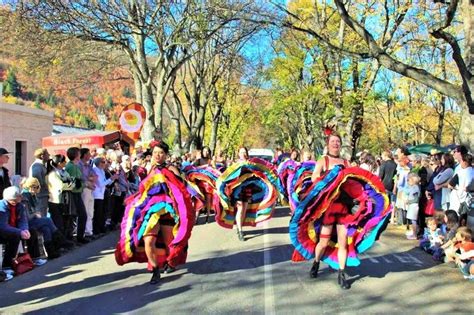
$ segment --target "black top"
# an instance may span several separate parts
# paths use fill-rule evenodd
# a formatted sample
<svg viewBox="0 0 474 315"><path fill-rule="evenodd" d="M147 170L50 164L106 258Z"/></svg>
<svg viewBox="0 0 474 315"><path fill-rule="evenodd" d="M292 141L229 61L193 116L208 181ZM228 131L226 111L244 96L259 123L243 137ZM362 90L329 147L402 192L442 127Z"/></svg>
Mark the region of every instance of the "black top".
<svg viewBox="0 0 474 315"><path fill-rule="evenodd" d="M382 162L379 171L379 176L383 183L386 190L391 192L392 190L393 192L394 184L394 177L396 173L397 165L393 160L387 160Z"/></svg>
<svg viewBox="0 0 474 315"><path fill-rule="evenodd" d="M2 167L3 172L3 176L0 176L0 199L3 199L3 193L4 189L11 186L11 184L8 173L8 169L7 169L4 167Z"/></svg>

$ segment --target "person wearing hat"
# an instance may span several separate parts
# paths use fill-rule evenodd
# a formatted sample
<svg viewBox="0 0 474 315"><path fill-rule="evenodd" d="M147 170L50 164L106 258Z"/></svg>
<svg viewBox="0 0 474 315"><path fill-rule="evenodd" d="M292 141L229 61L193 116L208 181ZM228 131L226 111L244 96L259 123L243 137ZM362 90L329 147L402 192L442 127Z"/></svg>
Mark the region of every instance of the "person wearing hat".
<svg viewBox="0 0 474 315"><path fill-rule="evenodd" d="M49 160L50 156L47 149L39 148L34 151L35 160L30 167L29 173L29 177L33 177L39 180L41 190L36 194L37 202L36 209L43 217L47 217L48 205L49 193L48 186L46 182L46 178L47 172L46 165Z"/></svg>
<svg viewBox="0 0 474 315"><path fill-rule="evenodd" d="M16 256L18 250L19 244L21 240L28 240L30 237L27 215L24 207L21 202L22 198L19 188L14 186L9 186L3 192L3 198L0 202L0 243L6 244L3 262L3 269L11 269L12 265L12 261Z"/></svg>
<svg viewBox="0 0 474 315"><path fill-rule="evenodd" d="M10 152L9 152L4 148L0 148L0 199L3 198L3 193L4 189L10 186L11 186L10 177L9 179L8 169L3 166L8 162Z"/></svg>

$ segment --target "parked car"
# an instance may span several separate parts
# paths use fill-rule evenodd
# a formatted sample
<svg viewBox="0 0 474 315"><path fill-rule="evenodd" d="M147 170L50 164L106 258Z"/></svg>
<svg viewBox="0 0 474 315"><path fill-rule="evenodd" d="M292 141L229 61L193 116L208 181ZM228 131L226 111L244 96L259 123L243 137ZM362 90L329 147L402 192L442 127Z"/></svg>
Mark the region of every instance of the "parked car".
<svg viewBox="0 0 474 315"><path fill-rule="evenodd" d="M274 154L272 150L271 149L259 148L253 148L249 150L249 158L255 158L255 157L263 159L270 162L273 160L274 156Z"/></svg>

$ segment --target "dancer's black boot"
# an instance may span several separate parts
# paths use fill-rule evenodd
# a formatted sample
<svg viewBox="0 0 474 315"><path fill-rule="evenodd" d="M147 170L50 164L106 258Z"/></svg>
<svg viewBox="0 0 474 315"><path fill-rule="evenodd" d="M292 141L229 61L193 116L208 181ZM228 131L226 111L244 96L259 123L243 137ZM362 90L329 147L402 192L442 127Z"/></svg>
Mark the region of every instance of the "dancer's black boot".
<svg viewBox="0 0 474 315"><path fill-rule="evenodd" d="M175 267L171 267L167 262L164 267L163 273L164 272L166 274L168 274L173 272L177 269Z"/></svg>
<svg viewBox="0 0 474 315"><path fill-rule="evenodd" d="M313 278L317 278L319 269L320 263L319 261L314 261L312 267L310 271L310 277Z"/></svg>
<svg viewBox="0 0 474 315"><path fill-rule="evenodd" d="M350 287L350 286L346 278L346 275L344 271L340 269L338 273L338 283L341 287L341 288L345 289L349 289Z"/></svg>
<svg viewBox="0 0 474 315"><path fill-rule="evenodd" d="M153 267L152 277L150 281L150 285L151 284L153 285L158 283L160 279L160 272L159 267L155 267L154 269Z"/></svg>

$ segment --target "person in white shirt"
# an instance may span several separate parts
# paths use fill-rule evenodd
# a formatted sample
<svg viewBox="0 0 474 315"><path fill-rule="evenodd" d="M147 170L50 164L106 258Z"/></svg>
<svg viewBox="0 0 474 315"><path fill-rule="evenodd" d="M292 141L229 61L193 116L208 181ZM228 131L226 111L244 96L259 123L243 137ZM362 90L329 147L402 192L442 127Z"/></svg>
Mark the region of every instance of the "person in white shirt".
<svg viewBox="0 0 474 315"><path fill-rule="evenodd" d="M118 178L118 174L115 174L111 177L107 179L104 170L106 166L106 161L104 157L98 157L93 160L93 171L96 175L95 187L92 193L94 198L94 204L93 227L93 234L98 235L102 234L106 232L105 227L106 217L105 219L104 199L104 195L107 184L108 186Z"/></svg>
<svg viewBox="0 0 474 315"><path fill-rule="evenodd" d="M455 210L459 214L465 215L464 213L460 213L462 203L466 202L468 196L466 188L474 181L474 170L471 165L472 163L472 156L469 154L463 154L460 161L459 165L456 169L456 174L458 178L457 184L449 187L452 189L450 196L450 209Z"/></svg>

